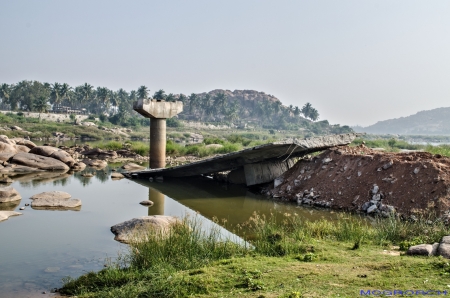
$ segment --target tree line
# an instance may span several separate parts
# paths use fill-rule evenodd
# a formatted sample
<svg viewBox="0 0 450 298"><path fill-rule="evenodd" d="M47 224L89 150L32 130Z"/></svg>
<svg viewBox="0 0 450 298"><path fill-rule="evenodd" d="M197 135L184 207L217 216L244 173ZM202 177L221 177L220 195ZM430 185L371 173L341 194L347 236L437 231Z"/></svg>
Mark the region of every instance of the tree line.
<svg viewBox="0 0 450 298"><path fill-rule="evenodd" d="M130 117L138 116L132 109L133 102L139 99L150 99L173 101L178 100L184 102L184 111L179 115L179 119L196 120L210 122L224 122L235 123L247 119L252 119L260 125L286 125L302 123L306 118L316 122L319 118L319 112L308 102L303 107L293 106L283 106L280 101L274 101L266 100L245 102L228 98L223 92L212 94L208 93L200 95L194 93L190 95L166 93L161 89L157 91L151 97L150 90L145 86L141 86L136 90L126 91L122 88L116 91L103 87L95 87L87 83L79 86L73 87L65 83L42 83L38 81L29 81L25 80L13 85L4 83L0 85L0 109L16 111L46 112L51 110L55 111L78 112L106 116L110 118L112 122L120 122Z"/></svg>

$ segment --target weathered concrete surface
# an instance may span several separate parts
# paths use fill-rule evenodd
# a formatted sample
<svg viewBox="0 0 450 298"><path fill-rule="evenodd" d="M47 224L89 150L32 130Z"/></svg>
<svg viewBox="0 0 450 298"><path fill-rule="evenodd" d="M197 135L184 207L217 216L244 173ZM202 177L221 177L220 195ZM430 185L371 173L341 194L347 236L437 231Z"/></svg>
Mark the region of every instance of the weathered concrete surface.
<svg viewBox="0 0 450 298"><path fill-rule="evenodd" d="M150 118L150 168L154 169L161 168L165 168L166 162L166 119Z"/></svg>
<svg viewBox="0 0 450 298"><path fill-rule="evenodd" d="M213 173L235 169L246 166L250 176L251 172L257 169L258 165L250 166L247 165L267 162L286 161L291 158L303 156L310 153L341 145L346 145L352 142L359 134L349 134L331 135L299 140L300 139L290 139L283 141L261 145L240 151L222 155L185 165L163 169L152 169L133 173L132 177L141 178L146 178L155 176L174 177L183 177L194 176ZM253 174L256 182L258 176ZM271 176L269 172L267 176Z"/></svg>
<svg viewBox="0 0 450 298"><path fill-rule="evenodd" d="M173 117L183 111L183 103L180 101L173 102L169 102L153 100L142 100L142 99L133 103L133 109L143 116L147 118L162 118L164 119Z"/></svg>
<svg viewBox="0 0 450 298"><path fill-rule="evenodd" d="M265 183L272 181L281 175L288 170L295 164L295 161L292 157L292 159L270 162L265 162L253 164L246 164L244 167L246 182L247 186Z"/></svg>

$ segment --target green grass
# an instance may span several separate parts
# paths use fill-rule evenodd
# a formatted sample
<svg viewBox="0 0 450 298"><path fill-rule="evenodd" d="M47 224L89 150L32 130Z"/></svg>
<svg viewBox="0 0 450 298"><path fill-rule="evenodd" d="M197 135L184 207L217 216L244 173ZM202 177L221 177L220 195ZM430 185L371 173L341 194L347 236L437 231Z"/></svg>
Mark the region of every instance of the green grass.
<svg viewBox="0 0 450 298"><path fill-rule="evenodd" d="M195 220L185 219L183 225L175 225L166 237L150 232L148 241L131 244L129 253L111 266L97 273L92 272L75 279L68 279L60 292L81 297L332 297L358 297L361 290L376 289L425 290L430 289L443 290L447 288L450 267L448 261L437 257L413 257L391 253L391 245L409 241L435 242L450 232L441 222L427 223L427 219L421 219L414 223L406 222L393 218L386 220L376 220L372 223L344 214L335 221L321 220L313 222L304 220L294 214L274 215L268 218L255 214L249 221L235 228L237 232L244 236L252 246L239 245L220 237L217 228L204 232Z"/></svg>
<svg viewBox="0 0 450 298"><path fill-rule="evenodd" d="M441 145L437 146L427 145L411 144L403 140L399 140L391 139L390 140L384 139L369 140L361 139L355 139L351 144L351 146L356 146L360 145L364 142L367 147L372 148L383 148L389 152L397 152L401 149L416 150L421 150L435 154L441 154L439 155L450 157L450 145Z"/></svg>

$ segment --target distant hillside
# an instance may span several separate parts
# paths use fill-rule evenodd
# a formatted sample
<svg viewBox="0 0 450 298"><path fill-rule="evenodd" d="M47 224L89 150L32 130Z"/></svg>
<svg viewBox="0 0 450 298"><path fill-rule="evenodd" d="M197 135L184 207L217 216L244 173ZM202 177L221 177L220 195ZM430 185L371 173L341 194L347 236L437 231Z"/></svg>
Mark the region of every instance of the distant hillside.
<svg viewBox="0 0 450 298"><path fill-rule="evenodd" d="M392 134L415 135L450 135L450 107L445 108L441 108L425 111L421 111L413 115L406 117L404 117L377 122L376 124L366 127L353 127L354 130L358 132L364 132L374 134Z"/></svg>

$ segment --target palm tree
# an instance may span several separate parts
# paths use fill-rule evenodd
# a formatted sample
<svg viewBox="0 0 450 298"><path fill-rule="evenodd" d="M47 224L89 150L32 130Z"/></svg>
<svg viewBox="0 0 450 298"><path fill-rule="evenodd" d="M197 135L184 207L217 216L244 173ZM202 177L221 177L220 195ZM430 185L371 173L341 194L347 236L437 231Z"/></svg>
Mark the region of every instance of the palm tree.
<svg viewBox="0 0 450 298"><path fill-rule="evenodd" d="M46 98L44 96L40 96L38 99L33 102L33 107L32 107L35 111L39 112L39 120L41 117L41 113L43 112L47 112L49 108L49 105Z"/></svg>
<svg viewBox="0 0 450 298"><path fill-rule="evenodd" d="M318 111L314 108L311 108L310 112L309 117L312 121L315 121L319 119L319 115Z"/></svg>
<svg viewBox="0 0 450 298"><path fill-rule="evenodd" d="M173 93L169 93L166 98L166 101L176 101L176 98L174 94Z"/></svg>
<svg viewBox="0 0 450 298"><path fill-rule="evenodd" d="M56 82L52 85L51 86L50 99L50 103L56 106L57 107L60 105L61 101L61 89L62 85Z"/></svg>
<svg viewBox="0 0 450 298"><path fill-rule="evenodd" d="M114 108L113 110L113 114L115 114L117 110L117 108L119 104L119 100L118 93L112 90L110 90L109 93L109 100Z"/></svg>
<svg viewBox="0 0 450 298"><path fill-rule="evenodd" d="M71 92L73 88L68 85L67 83L63 83L61 86L59 95L60 95L62 101L66 100L67 101L70 103L70 92Z"/></svg>
<svg viewBox="0 0 450 298"><path fill-rule="evenodd" d="M196 110L199 101L199 97L194 93L192 93L189 97L189 113L192 114L195 108Z"/></svg>
<svg viewBox="0 0 450 298"><path fill-rule="evenodd" d="M227 99L226 95L222 92L221 92L217 94L216 95L214 99L215 104L217 105L217 109L220 113L224 114L225 113L226 103L226 99ZM220 107L220 111L219 109Z"/></svg>
<svg viewBox="0 0 450 298"><path fill-rule="evenodd" d="M307 103L302 107L301 112L304 116L306 118L310 118L310 114L312 109L312 106L309 102Z"/></svg>
<svg viewBox="0 0 450 298"><path fill-rule="evenodd" d="M109 92L108 88L104 87L98 87L97 90L97 103L99 108L98 109L98 113L101 113L108 110L110 102L109 101Z"/></svg>
<svg viewBox="0 0 450 298"><path fill-rule="evenodd" d="M165 100L167 96L166 95L164 90L162 89L158 90L158 91L154 93L153 98L153 99L158 100Z"/></svg>
<svg viewBox="0 0 450 298"><path fill-rule="evenodd" d="M139 100L143 99L147 99L148 98L148 94L150 90L148 90L148 88L146 86L142 85L137 91L137 96Z"/></svg>

